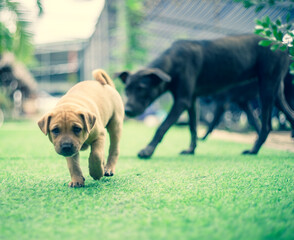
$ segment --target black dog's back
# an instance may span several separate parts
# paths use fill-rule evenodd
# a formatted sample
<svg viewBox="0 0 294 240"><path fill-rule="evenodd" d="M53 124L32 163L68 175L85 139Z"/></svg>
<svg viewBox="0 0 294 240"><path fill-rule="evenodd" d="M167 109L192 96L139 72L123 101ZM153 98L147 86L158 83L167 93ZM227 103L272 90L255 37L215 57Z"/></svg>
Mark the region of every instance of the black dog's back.
<svg viewBox="0 0 294 240"><path fill-rule="evenodd" d="M281 66L285 75L285 65L288 65L285 61L286 52L277 51L273 52L257 44L262 38L255 35L243 35L224 38L208 41L181 40L177 41L157 59L148 66L151 67L160 68L171 76L174 82L181 80L181 85L183 81L196 82L197 78L197 85L193 84L188 84L195 90L195 94L199 96L209 94L229 87L236 84L236 81L242 82L255 77L262 76L266 76L270 70L272 64L277 65L275 61L269 61L269 59L279 59ZM185 77L181 78L185 71L189 75L194 77L193 81Z"/></svg>

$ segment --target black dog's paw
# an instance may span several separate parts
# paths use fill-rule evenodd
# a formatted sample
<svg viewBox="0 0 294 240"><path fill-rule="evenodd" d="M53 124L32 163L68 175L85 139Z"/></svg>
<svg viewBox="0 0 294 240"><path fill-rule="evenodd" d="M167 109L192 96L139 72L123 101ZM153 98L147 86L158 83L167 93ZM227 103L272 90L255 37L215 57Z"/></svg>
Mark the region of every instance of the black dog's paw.
<svg viewBox="0 0 294 240"><path fill-rule="evenodd" d="M205 141L207 139L208 135L206 135L200 138L198 138L198 140L203 141Z"/></svg>
<svg viewBox="0 0 294 240"><path fill-rule="evenodd" d="M244 155L256 155L256 152L254 152L250 150L246 150L241 153Z"/></svg>
<svg viewBox="0 0 294 240"><path fill-rule="evenodd" d="M194 155L194 149L186 149L188 150L184 150L179 153L182 155Z"/></svg>
<svg viewBox="0 0 294 240"><path fill-rule="evenodd" d="M147 147L143 149L138 153L138 157L142 159L146 159L150 158L154 151L154 147L150 146L147 146Z"/></svg>

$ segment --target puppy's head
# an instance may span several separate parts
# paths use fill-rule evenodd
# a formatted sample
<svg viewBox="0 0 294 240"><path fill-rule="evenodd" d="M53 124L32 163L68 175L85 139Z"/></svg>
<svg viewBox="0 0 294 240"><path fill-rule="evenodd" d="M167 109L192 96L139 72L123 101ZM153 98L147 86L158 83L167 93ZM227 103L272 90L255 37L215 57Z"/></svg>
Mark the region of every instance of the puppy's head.
<svg viewBox="0 0 294 240"><path fill-rule="evenodd" d="M125 91L127 98L127 102L125 106L125 112L127 116L133 117L137 116L143 113L148 106L158 97L166 90L166 85L171 81L171 77L167 74L161 70L157 68L147 68L149 69L144 69L132 74L128 72L122 72L116 75L124 82L126 86Z"/></svg>
<svg viewBox="0 0 294 240"><path fill-rule="evenodd" d="M42 132L46 135L48 135L50 140L53 144L57 153L66 157L72 156L76 154L80 151L81 147L88 137L95 124L96 120L95 115L89 112L81 111L76 111L56 110L43 116L38 122L38 124Z"/></svg>

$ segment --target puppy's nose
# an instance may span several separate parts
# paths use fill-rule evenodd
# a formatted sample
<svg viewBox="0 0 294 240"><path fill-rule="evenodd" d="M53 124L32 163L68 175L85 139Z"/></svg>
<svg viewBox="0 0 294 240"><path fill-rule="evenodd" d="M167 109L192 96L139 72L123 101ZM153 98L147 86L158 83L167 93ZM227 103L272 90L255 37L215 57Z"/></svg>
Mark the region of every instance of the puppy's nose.
<svg viewBox="0 0 294 240"><path fill-rule="evenodd" d="M74 152L74 150L73 143L69 142L65 142L60 145L61 153L62 155L67 156L71 156Z"/></svg>

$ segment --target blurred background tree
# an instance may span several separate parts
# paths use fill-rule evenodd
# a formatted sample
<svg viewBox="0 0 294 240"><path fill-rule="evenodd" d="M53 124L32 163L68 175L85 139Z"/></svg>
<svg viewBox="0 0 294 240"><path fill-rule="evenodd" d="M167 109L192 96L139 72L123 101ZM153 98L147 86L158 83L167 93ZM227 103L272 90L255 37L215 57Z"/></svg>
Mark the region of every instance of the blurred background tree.
<svg viewBox="0 0 294 240"><path fill-rule="evenodd" d="M30 23L26 15L25 9L19 2L11 0L0 0L0 127L4 120L4 112L6 116L11 114L15 105L15 101L16 95L22 98L30 89L30 84L35 85L25 66L17 61L27 64L33 61L34 57L33 39L33 35L30 30ZM36 0L36 6L38 9L39 17L43 12L42 4L41 0ZM29 83L25 82L29 79Z"/></svg>
<svg viewBox="0 0 294 240"><path fill-rule="evenodd" d="M11 0L0 0L0 57L5 52L11 52L15 55L17 59L25 63L29 63L32 59L33 53L32 34L29 29L29 22L26 17L22 5L18 2ZM43 12L42 4L41 0L36 0L36 4L39 10L39 14L40 16Z"/></svg>
<svg viewBox="0 0 294 240"><path fill-rule="evenodd" d="M276 4L280 4L287 7L289 11L286 19L279 18L275 21L272 21L269 16L265 16L264 18L256 20L256 24L255 33L262 37L267 38L259 43L259 44L263 46L269 46L274 51L278 49L284 51L288 51L294 61L294 33L293 18L294 4L294 0L233 0L236 2L242 2L245 8L255 7L256 12L260 12L263 8L272 6ZM294 62L292 62L290 66L290 70L291 74L294 74Z"/></svg>
<svg viewBox="0 0 294 240"><path fill-rule="evenodd" d="M148 8L148 4L153 1L147 0L126 0L124 1L116 0L114 1L108 1L108 7L113 15L110 21L110 25L113 24L110 34L114 39L118 39L118 43L113 53L115 59L119 59L114 63L110 64L109 69L108 67L109 72L116 72L120 71L124 69L133 70L145 64L147 56L146 35L145 29L142 27L142 23L144 23L144 19L146 16L146 7ZM122 93L124 88L124 84L119 80L115 81L117 90ZM116 18L115 23L111 22Z"/></svg>
<svg viewBox="0 0 294 240"><path fill-rule="evenodd" d="M136 65L144 63L146 55L146 49L144 45L144 41L141 40L144 38L144 31L141 27L141 24L144 18L144 0L125 0L125 8L126 12L125 16L126 36L126 50L127 54L125 56L125 69L133 69Z"/></svg>

